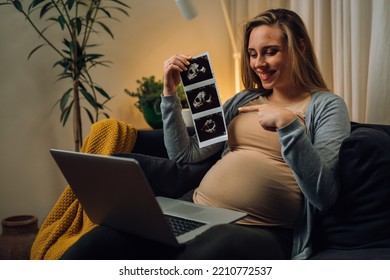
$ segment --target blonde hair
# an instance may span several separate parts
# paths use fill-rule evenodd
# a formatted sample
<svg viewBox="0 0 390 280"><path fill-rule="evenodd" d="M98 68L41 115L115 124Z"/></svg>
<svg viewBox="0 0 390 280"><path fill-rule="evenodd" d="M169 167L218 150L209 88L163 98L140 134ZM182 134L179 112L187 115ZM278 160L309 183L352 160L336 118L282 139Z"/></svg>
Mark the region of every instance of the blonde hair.
<svg viewBox="0 0 390 280"><path fill-rule="evenodd" d="M328 89L320 71L313 47L306 28L301 18L295 12L284 9L271 9L258 15L247 22L244 26L244 38L243 42L241 67L242 73L242 80L245 88L249 90L254 89L264 89L260 79L250 67L248 49L250 34L254 28L263 25L278 25L282 32L288 48L289 55L291 55L292 67L292 81L295 86L299 87L311 92Z"/></svg>

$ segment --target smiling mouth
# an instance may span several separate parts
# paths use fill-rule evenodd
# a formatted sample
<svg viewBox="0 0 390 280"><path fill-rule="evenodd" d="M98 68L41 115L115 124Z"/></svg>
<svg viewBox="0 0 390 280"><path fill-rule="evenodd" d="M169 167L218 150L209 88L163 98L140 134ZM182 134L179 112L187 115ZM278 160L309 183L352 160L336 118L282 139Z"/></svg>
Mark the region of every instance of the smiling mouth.
<svg viewBox="0 0 390 280"><path fill-rule="evenodd" d="M268 72L265 72L259 73L260 79L263 81L268 81L271 77L276 71L272 71Z"/></svg>

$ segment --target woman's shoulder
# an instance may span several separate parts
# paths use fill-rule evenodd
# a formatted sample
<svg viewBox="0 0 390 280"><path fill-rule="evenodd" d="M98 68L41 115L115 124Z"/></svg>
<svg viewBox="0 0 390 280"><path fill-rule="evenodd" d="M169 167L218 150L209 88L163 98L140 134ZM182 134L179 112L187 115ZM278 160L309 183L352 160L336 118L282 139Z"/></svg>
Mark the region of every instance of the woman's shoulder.
<svg viewBox="0 0 390 280"><path fill-rule="evenodd" d="M330 100L328 101L337 100L342 100L342 98L338 95L333 92L329 91L317 91L312 93L312 97L313 101L319 102L321 101L325 101Z"/></svg>
<svg viewBox="0 0 390 280"><path fill-rule="evenodd" d="M320 91L312 93L311 107L310 105L308 109L308 114L313 114L318 117L326 117L330 115L338 115L339 120L343 119L347 122L349 122L349 118L347 106L345 102L342 97L332 92L328 91Z"/></svg>
<svg viewBox="0 0 390 280"><path fill-rule="evenodd" d="M346 107L345 101L344 101L342 97L330 91L318 91L312 93L312 105L316 107L327 107L331 105L338 107L340 106L342 107Z"/></svg>

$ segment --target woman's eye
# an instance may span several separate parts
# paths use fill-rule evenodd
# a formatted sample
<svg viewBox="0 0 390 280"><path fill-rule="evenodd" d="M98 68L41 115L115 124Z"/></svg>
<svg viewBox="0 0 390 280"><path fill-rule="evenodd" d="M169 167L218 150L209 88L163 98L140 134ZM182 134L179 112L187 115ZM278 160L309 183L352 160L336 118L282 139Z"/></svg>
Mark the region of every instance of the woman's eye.
<svg viewBox="0 0 390 280"><path fill-rule="evenodd" d="M264 53L266 54L264 55L271 56L275 55L278 51L278 50L273 49L272 50L268 50Z"/></svg>

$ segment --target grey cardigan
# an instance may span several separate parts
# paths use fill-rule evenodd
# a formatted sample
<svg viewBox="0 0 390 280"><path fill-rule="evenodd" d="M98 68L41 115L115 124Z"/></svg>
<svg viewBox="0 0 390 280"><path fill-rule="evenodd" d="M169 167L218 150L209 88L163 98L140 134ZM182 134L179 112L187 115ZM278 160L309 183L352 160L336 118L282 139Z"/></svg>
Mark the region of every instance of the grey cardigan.
<svg viewBox="0 0 390 280"><path fill-rule="evenodd" d="M296 220L293 243L292 259L307 259L312 253L311 241L314 219L318 212L327 210L335 201L338 195L338 185L337 168L339 148L342 142L350 133L350 121L347 108L344 101L338 96L329 92L314 92L306 112L306 130L297 119L285 127L277 131L279 140L281 144L282 154L286 162L291 168L303 195L301 210ZM175 94L172 96L163 96L161 105L164 133L164 139L169 158L178 162L199 162L209 157L223 148L223 154L229 149L226 143L219 143L203 148L199 148L196 135L190 137L181 116L180 101ZM243 91L230 98L223 106L227 126L237 114L238 108L259 97L260 93L252 91Z"/></svg>

